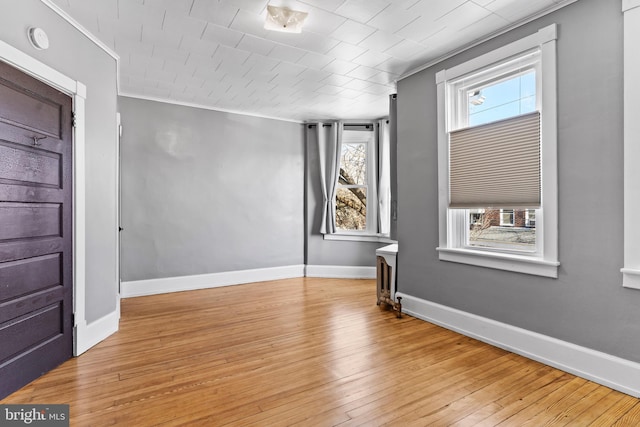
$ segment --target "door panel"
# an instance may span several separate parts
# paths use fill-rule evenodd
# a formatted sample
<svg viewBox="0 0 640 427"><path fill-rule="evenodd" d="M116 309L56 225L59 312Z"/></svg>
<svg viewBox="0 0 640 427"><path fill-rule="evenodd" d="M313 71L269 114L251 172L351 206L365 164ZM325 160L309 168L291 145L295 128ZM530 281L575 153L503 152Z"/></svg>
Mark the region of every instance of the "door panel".
<svg viewBox="0 0 640 427"><path fill-rule="evenodd" d="M37 150L17 144L12 144L5 141L0 141L0 174L4 183L13 184L26 184L48 186L59 189L61 176L60 170L61 164L60 154L50 153L41 150Z"/></svg>
<svg viewBox="0 0 640 427"><path fill-rule="evenodd" d="M61 262L61 254L57 253L48 255L4 263L0 264L0 281L4 286L0 303L6 300L41 291L48 288L62 285Z"/></svg>
<svg viewBox="0 0 640 427"><path fill-rule="evenodd" d="M71 98L15 69L0 62L0 344L0 399L16 390L72 356L72 292L73 288L72 251L72 184L71 177L72 157Z"/></svg>

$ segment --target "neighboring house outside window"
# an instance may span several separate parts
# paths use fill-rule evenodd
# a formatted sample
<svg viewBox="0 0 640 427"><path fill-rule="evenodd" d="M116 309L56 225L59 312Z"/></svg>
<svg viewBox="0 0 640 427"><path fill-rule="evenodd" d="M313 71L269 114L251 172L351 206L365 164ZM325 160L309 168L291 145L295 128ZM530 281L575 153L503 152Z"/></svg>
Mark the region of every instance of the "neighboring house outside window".
<svg viewBox="0 0 640 427"><path fill-rule="evenodd" d="M535 34L437 74L438 91L439 151L439 179L447 185L440 185L440 244L438 248L440 259L552 277L557 277L557 189L555 54L556 25L551 25Z"/></svg>

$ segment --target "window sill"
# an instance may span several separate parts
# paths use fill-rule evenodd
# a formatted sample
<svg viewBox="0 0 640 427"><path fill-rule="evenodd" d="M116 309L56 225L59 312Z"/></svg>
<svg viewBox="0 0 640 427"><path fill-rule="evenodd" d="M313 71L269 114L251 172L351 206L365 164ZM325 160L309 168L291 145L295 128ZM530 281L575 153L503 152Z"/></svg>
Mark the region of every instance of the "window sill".
<svg viewBox="0 0 640 427"><path fill-rule="evenodd" d="M623 274L623 287L634 289L640 289L640 270L627 268L622 268L621 271Z"/></svg>
<svg viewBox="0 0 640 427"><path fill-rule="evenodd" d="M393 240L388 237L380 235L362 234L326 234L322 236L324 240L341 241L348 241L371 242L384 243L393 244L398 242Z"/></svg>
<svg viewBox="0 0 640 427"><path fill-rule="evenodd" d="M553 278L558 278L557 271L560 263L556 261L549 261L537 258L519 255L471 250L467 249L449 248L437 248L440 260L460 263L502 270Z"/></svg>

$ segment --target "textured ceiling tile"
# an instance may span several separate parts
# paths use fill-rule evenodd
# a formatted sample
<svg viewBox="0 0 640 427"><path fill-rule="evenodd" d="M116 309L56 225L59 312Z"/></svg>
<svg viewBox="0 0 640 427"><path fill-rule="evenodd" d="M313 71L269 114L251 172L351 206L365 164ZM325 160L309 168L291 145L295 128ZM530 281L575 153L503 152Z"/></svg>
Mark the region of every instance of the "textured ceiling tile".
<svg viewBox="0 0 640 427"><path fill-rule="evenodd" d="M304 30L318 34L329 35L344 23L348 19L321 9L310 6L307 10L309 14L305 22Z"/></svg>
<svg viewBox="0 0 640 427"><path fill-rule="evenodd" d="M345 0L301 0L301 2L321 8L328 11L334 11L343 4Z"/></svg>
<svg viewBox="0 0 640 427"><path fill-rule="evenodd" d="M363 89L371 85L372 84L371 82L360 79L354 79L349 82L344 84L343 86L350 89L355 90L361 93Z"/></svg>
<svg viewBox="0 0 640 427"><path fill-rule="evenodd" d="M365 23L371 19L383 10L390 4L385 0L346 0L342 5L335 10L336 14L346 17L358 22Z"/></svg>
<svg viewBox="0 0 640 427"><path fill-rule="evenodd" d="M419 15L426 20L432 22L451 12L464 4L469 4L474 2L467 0L421 0L408 9L409 11Z"/></svg>
<svg viewBox="0 0 640 427"><path fill-rule="evenodd" d="M285 62L282 62L276 66L273 70L279 74L279 75L284 76L294 77L299 75L308 68L298 64L294 64Z"/></svg>
<svg viewBox="0 0 640 427"><path fill-rule="evenodd" d="M394 33L419 17L415 12L388 7L366 23L367 25L384 31L388 33Z"/></svg>
<svg viewBox="0 0 640 427"><path fill-rule="evenodd" d="M379 30L374 33L359 43L359 46L369 49L376 52L383 52L403 40L402 37Z"/></svg>
<svg viewBox="0 0 640 427"><path fill-rule="evenodd" d="M154 48L152 56L155 57L162 58L166 60L181 63L185 63L189 55L189 53L182 50L156 45Z"/></svg>
<svg viewBox="0 0 640 427"><path fill-rule="evenodd" d="M324 67L331 62L334 58L330 57L330 56L318 54L313 52L306 52L304 56L298 60L298 64L306 66L312 68L316 69L320 69Z"/></svg>
<svg viewBox="0 0 640 427"><path fill-rule="evenodd" d="M435 21L430 18L421 17L396 32L397 35L415 42L421 42L432 35L442 30L446 27L445 24L439 21Z"/></svg>
<svg viewBox="0 0 640 427"><path fill-rule="evenodd" d="M211 68L215 69L219 65L222 60L220 57L214 58L209 55L202 55L195 53L190 53L190 54L186 61L186 66L194 66L197 68Z"/></svg>
<svg viewBox="0 0 640 427"><path fill-rule="evenodd" d="M284 61L293 62L297 62L305 55L305 51L301 49L280 44L277 44L268 56Z"/></svg>
<svg viewBox="0 0 640 427"><path fill-rule="evenodd" d="M182 34L183 36L187 36L200 39L207 24L205 21L176 13L167 13L164 20L163 26L163 30Z"/></svg>
<svg viewBox="0 0 640 427"><path fill-rule="evenodd" d="M229 47L235 47L239 43L243 36L242 32L237 31L217 25L209 23L206 27L201 39L215 42Z"/></svg>
<svg viewBox="0 0 640 427"><path fill-rule="evenodd" d="M276 45L274 42L250 35L246 33L237 46L236 48L266 56L273 50Z"/></svg>
<svg viewBox="0 0 640 427"><path fill-rule="evenodd" d="M351 89L345 88L340 94L341 97L346 98L353 99L360 95L362 92L358 90Z"/></svg>
<svg viewBox="0 0 640 427"><path fill-rule="evenodd" d="M370 50L353 59L353 62L357 63L357 64L375 68L375 66L385 61L391 57L386 54L373 51Z"/></svg>
<svg viewBox="0 0 640 427"><path fill-rule="evenodd" d="M395 58L403 60L407 60L412 58L423 53L426 47L418 43L406 39L386 50L385 53Z"/></svg>
<svg viewBox="0 0 640 427"><path fill-rule="evenodd" d="M323 68L323 69L337 74L346 75L351 71L359 66L351 62L336 59Z"/></svg>
<svg viewBox="0 0 640 427"><path fill-rule="evenodd" d="M549 7L555 4L555 2L551 0L530 0L523 3L519 3L508 0L496 0L486 6L487 9L512 22L522 19L538 11Z"/></svg>
<svg viewBox="0 0 640 427"><path fill-rule="evenodd" d="M162 68L165 61L161 58L155 58L143 55L132 53L130 56L130 63L131 67L148 69L151 68Z"/></svg>
<svg viewBox="0 0 640 427"><path fill-rule="evenodd" d="M299 48L318 53L322 54L326 54L330 50L340 43L339 41L334 39L325 37L314 33L308 32L304 32L301 34L295 36L301 36L296 39L295 46ZM272 33L276 34L275 32Z"/></svg>
<svg viewBox="0 0 640 427"><path fill-rule="evenodd" d="M107 19L117 19L118 15L117 8L119 3L115 1L91 0L69 0L68 2L69 8L81 13L89 13L95 16L100 16ZM75 16L78 13L74 13Z"/></svg>
<svg viewBox="0 0 640 427"><path fill-rule="evenodd" d="M323 81L333 75L335 75L330 72L325 70L321 70L313 68L308 68L298 75L299 77L306 80L317 82Z"/></svg>
<svg viewBox="0 0 640 427"><path fill-rule="evenodd" d="M248 72L243 75L243 77L251 80L261 82L268 83L274 79L277 75L277 73L273 71L269 71L256 68L251 68Z"/></svg>
<svg viewBox="0 0 640 427"><path fill-rule="evenodd" d="M136 77L143 78L145 74L146 70L145 69L130 67L129 64L124 64L120 63L120 69L121 77L123 76L132 77Z"/></svg>
<svg viewBox="0 0 640 427"><path fill-rule="evenodd" d="M205 79L184 75L177 75L174 83L178 86L186 87L187 86L201 89L205 83Z"/></svg>
<svg viewBox="0 0 640 427"><path fill-rule="evenodd" d="M335 74L330 74L329 76L322 80L324 83L331 84L337 86L344 86L351 82L351 81L355 79L352 77Z"/></svg>
<svg viewBox="0 0 640 427"><path fill-rule="evenodd" d="M258 14L265 10L266 6L269 2L268 0L219 0L219 4L226 6L233 6L253 13Z"/></svg>
<svg viewBox="0 0 640 427"><path fill-rule="evenodd" d="M274 69L281 61L277 59L266 57L262 55L253 53L243 64L249 67L266 71L270 71Z"/></svg>
<svg viewBox="0 0 640 427"><path fill-rule="evenodd" d="M352 20L347 20L329 35L339 40L352 44L357 44L375 32L376 29Z"/></svg>
<svg viewBox="0 0 640 427"><path fill-rule="evenodd" d="M274 32L270 32L264 29L264 18L259 15L240 9L235 16L229 26L231 29L253 35L265 39L269 38L269 33L276 33Z"/></svg>
<svg viewBox="0 0 640 427"><path fill-rule="evenodd" d="M231 3L227 4L209 0L195 0L194 4L190 11L190 16L196 18L200 19L225 27L229 26L238 12L239 8Z"/></svg>
<svg viewBox="0 0 640 427"><path fill-rule="evenodd" d="M380 72L379 70L363 66L358 66L357 68L353 70L348 73L348 76L356 78L365 80L374 75Z"/></svg>
<svg viewBox="0 0 640 427"><path fill-rule="evenodd" d="M341 42L328 52L327 53L328 56L331 56L341 60L347 61L351 61L355 58L361 55L367 51L367 49L354 45L345 42Z"/></svg>
<svg viewBox="0 0 640 427"><path fill-rule="evenodd" d="M172 33L147 27L143 27L142 36L141 40L143 43L154 44L158 44L163 45L169 47L179 48L182 36L178 33Z"/></svg>
<svg viewBox="0 0 640 427"><path fill-rule="evenodd" d="M137 42L141 39L142 31L142 25L134 22L124 22L121 20L112 20L98 16L98 35L116 37L122 40L129 40L133 42Z"/></svg>
<svg viewBox="0 0 640 427"><path fill-rule="evenodd" d="M317 89L316 90L317 92L325 94L336 95L344 90L344 88L332 85L324 85Z"/></svg>
<svg viewBox="0 0 640 427"><path fill-rule="evenodd" d="M438 19L437 23L453 29L461 29L481 20L492 12L472 2L467 2ZM550 2L553 0L547 0Z"/></svg>
<svg viewBox="0 0 640 427"><path fill-rule="evenodd" d="M218 43L213 42L187 36L184 36L181 40L179 47L179 49L189 53L194 53L199 55L211 57L215 52L219 45Z"/></svg>
<svg viewBox="0 0 640 427"><path fill-rule="evenodd" d="M115 42L116 48L121 58L131 53L136 53L143 54L148 56L152 56L154 44L148 43L143 43L139 41L132 41L129 39L122 38L119 36L115 36Z"/></svg>
<svg viewBox="0 0 640 427"><path fill-rule="evenodd" d="M142 3L138 3L131 1L125 0L118 2L118 18L127 22L135 22L145 26L149 26L157 30L161 29L165 14L165 10L149 7L144 7Z"/></svg>
<svg viewBox="0 0 640 427"><path fill-rule="evenodd" d="M175 12L185 14L189 14L193 4L193 0L145 0L143 5L159 8L165 9L170 12Z"/></svg>

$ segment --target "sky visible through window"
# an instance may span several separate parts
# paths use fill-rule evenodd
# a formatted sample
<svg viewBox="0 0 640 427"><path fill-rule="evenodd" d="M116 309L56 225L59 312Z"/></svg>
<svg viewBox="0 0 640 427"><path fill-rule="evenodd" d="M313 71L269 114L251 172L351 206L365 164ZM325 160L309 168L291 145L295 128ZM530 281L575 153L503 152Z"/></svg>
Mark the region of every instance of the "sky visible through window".
<svg viewBox="0 0 640 427"><path fill-rule="evenodd" d="M469 91L469 126L474 126L532 112L536 110L536 98L535 100L536 86L535 71L532 70L526 73L482 88L479 93L475 90Z"/></svg>

